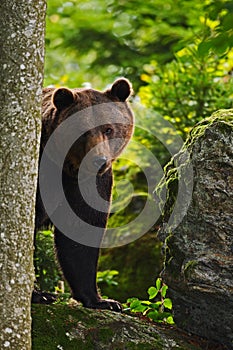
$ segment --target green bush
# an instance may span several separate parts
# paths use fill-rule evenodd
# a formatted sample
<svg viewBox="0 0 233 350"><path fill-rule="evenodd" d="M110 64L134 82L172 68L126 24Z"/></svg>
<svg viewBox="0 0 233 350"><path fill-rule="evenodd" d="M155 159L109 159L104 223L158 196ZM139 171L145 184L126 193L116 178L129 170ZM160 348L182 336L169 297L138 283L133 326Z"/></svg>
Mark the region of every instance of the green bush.
<svg viewBox="0 0 233 350"><path fill-rule="evenodd" d="M150 64L145 66L145 72L140 78L148 85L141 87L139 94L142 103L158 112L173 125L184 138L192 127L200 120L211 115L215 111L222 108L232 108L233 104L233 79L231 73L233 66L233 50L229 51L227 55L220 57L216 54L200 54L198 45L191 45L176 53L176 59L169 63L163 66L158 65L155 61Z"/></svg>
<svg viewBox="0 0 233 350"><path fill-rule="evenodd" d="M44 230L42 231L38 231L36 235L36 244L34 256L34 260L36 279L36 284L39 289L45 291L54 292L56 287L57 287L58 281L62 279L62 275L58 268L55 257L54 246L54 235L52 230Z"/></svg>
<svg viewBox="0 0 233 350"><path fill-rule="evenodd" d="M54 234L52 230L45 230L41 231L38 231L36 237L36 244L34 258L34 262L36 278L36 284L37 288L43 291L54 292L60 293L63 291L59 289L59 281L64 279L55 258L54 239ZM117 287L118 283L115 278L120 273L115 270L106 270L104 271L99 271L97 274L97 283L101 284L105 284ZM70 290L65 282L65 291L67 292Z"/></svg>

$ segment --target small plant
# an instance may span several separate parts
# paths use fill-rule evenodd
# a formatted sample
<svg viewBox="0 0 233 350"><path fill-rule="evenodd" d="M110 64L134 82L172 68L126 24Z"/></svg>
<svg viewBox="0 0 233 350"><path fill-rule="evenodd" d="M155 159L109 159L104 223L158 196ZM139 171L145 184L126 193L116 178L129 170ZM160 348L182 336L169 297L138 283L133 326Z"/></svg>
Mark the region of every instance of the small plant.
<svg viewBox="0 0 233 350"><path fill-rule="evenodd" d="M104 271L98 271L97 274L97 283L106 283L107 285L116 286L118 285L118 282L113 279L120 273L118 271L114 270L106 270Z"/></svg>
<svg viewBox="0 0 233 350"><path fill-rule="evenodd" d="M167 285L163 283L161 278L157 278L155 286L151 286L148 290L149 300L140 300L137 298L132 298L128 299L126 304L128 308L124 310L129 310L134 313L138 313L143 315L147 317L155 322L161 323L174 324L174 322L171 310L172 310L172 302L170 298L166 298L166 294L168 289ZM156 299L160 299L157 302Z"/></svg>
<svg viewBox="0 0 233 350"><path fill-rule="evenodd" d="M68 292L66 293L59 293L57 294L57 298L55 302L53 303L56 304L60 304L64 305L68 304L71 298L71 294Z"/></svg>

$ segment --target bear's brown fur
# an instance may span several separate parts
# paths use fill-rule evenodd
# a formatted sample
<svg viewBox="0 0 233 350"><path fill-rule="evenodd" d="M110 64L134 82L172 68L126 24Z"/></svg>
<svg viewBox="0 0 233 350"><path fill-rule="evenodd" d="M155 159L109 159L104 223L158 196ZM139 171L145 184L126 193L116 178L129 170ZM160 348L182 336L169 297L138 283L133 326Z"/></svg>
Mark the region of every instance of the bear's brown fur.
<svg viewBox="0 0 233 350"><path fill-rule="evenodd" d="M57 256L63 273L71 288L73 297L77 300L82 302L85 307L108 309L121 312L121 305L116 301L102 299L98 293L96 283L96 277L99 252L99 247L107 222L112 185L112 162L123 150L132 136L134 124L132 111L126 101L132 92L131 85L127 79L122 78L115 81L111 88L103 92L91 89L73 89L61 88L57 89L49 88L44 89L41 144L40 159L47 142L56 128L69 118L75 117L80 127L84 132L71 146L65 158L62 171L62 182L66 199L76 216L93 227L98 227L99 233L96 244L83 245L79 238L88 234L85 230L77 228L77 234L73 240L63 231L59 230L55 222L55 244ZM38 228L54 220L46 214L41 198L38 185L36 212L36 227ZM104 200L104 210L98 207L98 200L89 196L94 201L88 204L82 194L90 192L90 185L87 179L95 177L95 182L98 193ZM60 204L58 195L58 204L54 209L55 214L58 218L64 216L62 199ZM55 144L57 153L64 146L62 138L57 137ZM40 185L47 182L46 174L40 174L41 180ZM72 227L72 221L69 217L63 217L67 222L67 228ZM82 167L83 180L81 189L78 177L81 172ZM52 187L52 183L47 186ZM58 193L54 193L55 198Z"/></svg>

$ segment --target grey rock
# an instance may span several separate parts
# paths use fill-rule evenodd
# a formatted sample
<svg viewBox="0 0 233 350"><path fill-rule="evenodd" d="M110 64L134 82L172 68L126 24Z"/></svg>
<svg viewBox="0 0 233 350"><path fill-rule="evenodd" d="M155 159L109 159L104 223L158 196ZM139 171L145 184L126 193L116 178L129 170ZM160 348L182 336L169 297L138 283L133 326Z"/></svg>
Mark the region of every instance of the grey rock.
<svg viewBox="0 0 233 350"><path fill-rule="evenodd" d="M233 109L229 110L220 110L194 127L188 139L181 150L166 167L164 177L155 191L156 198L161 200L161 207L163 203L162 198L166 197L166 203L162 209L163 223L159 232L159 237L164 241L165 251L165 262L162 276L169 289L172 300L176 324L183 329L197 335L225 344L229 349L233 349Z"/></svg>

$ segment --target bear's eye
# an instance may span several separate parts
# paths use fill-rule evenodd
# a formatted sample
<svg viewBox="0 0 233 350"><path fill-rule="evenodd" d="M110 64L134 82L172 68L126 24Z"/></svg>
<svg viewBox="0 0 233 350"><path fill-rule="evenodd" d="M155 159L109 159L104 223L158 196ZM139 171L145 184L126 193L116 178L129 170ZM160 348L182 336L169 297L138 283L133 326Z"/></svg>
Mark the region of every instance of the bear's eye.
<svg viewBox="0 0 233 350"><path fill-rule="evenodd" d="M107 128L104 132L105 135L110 135L113 131L113 129L109 127L110 128Z"/></svg>

